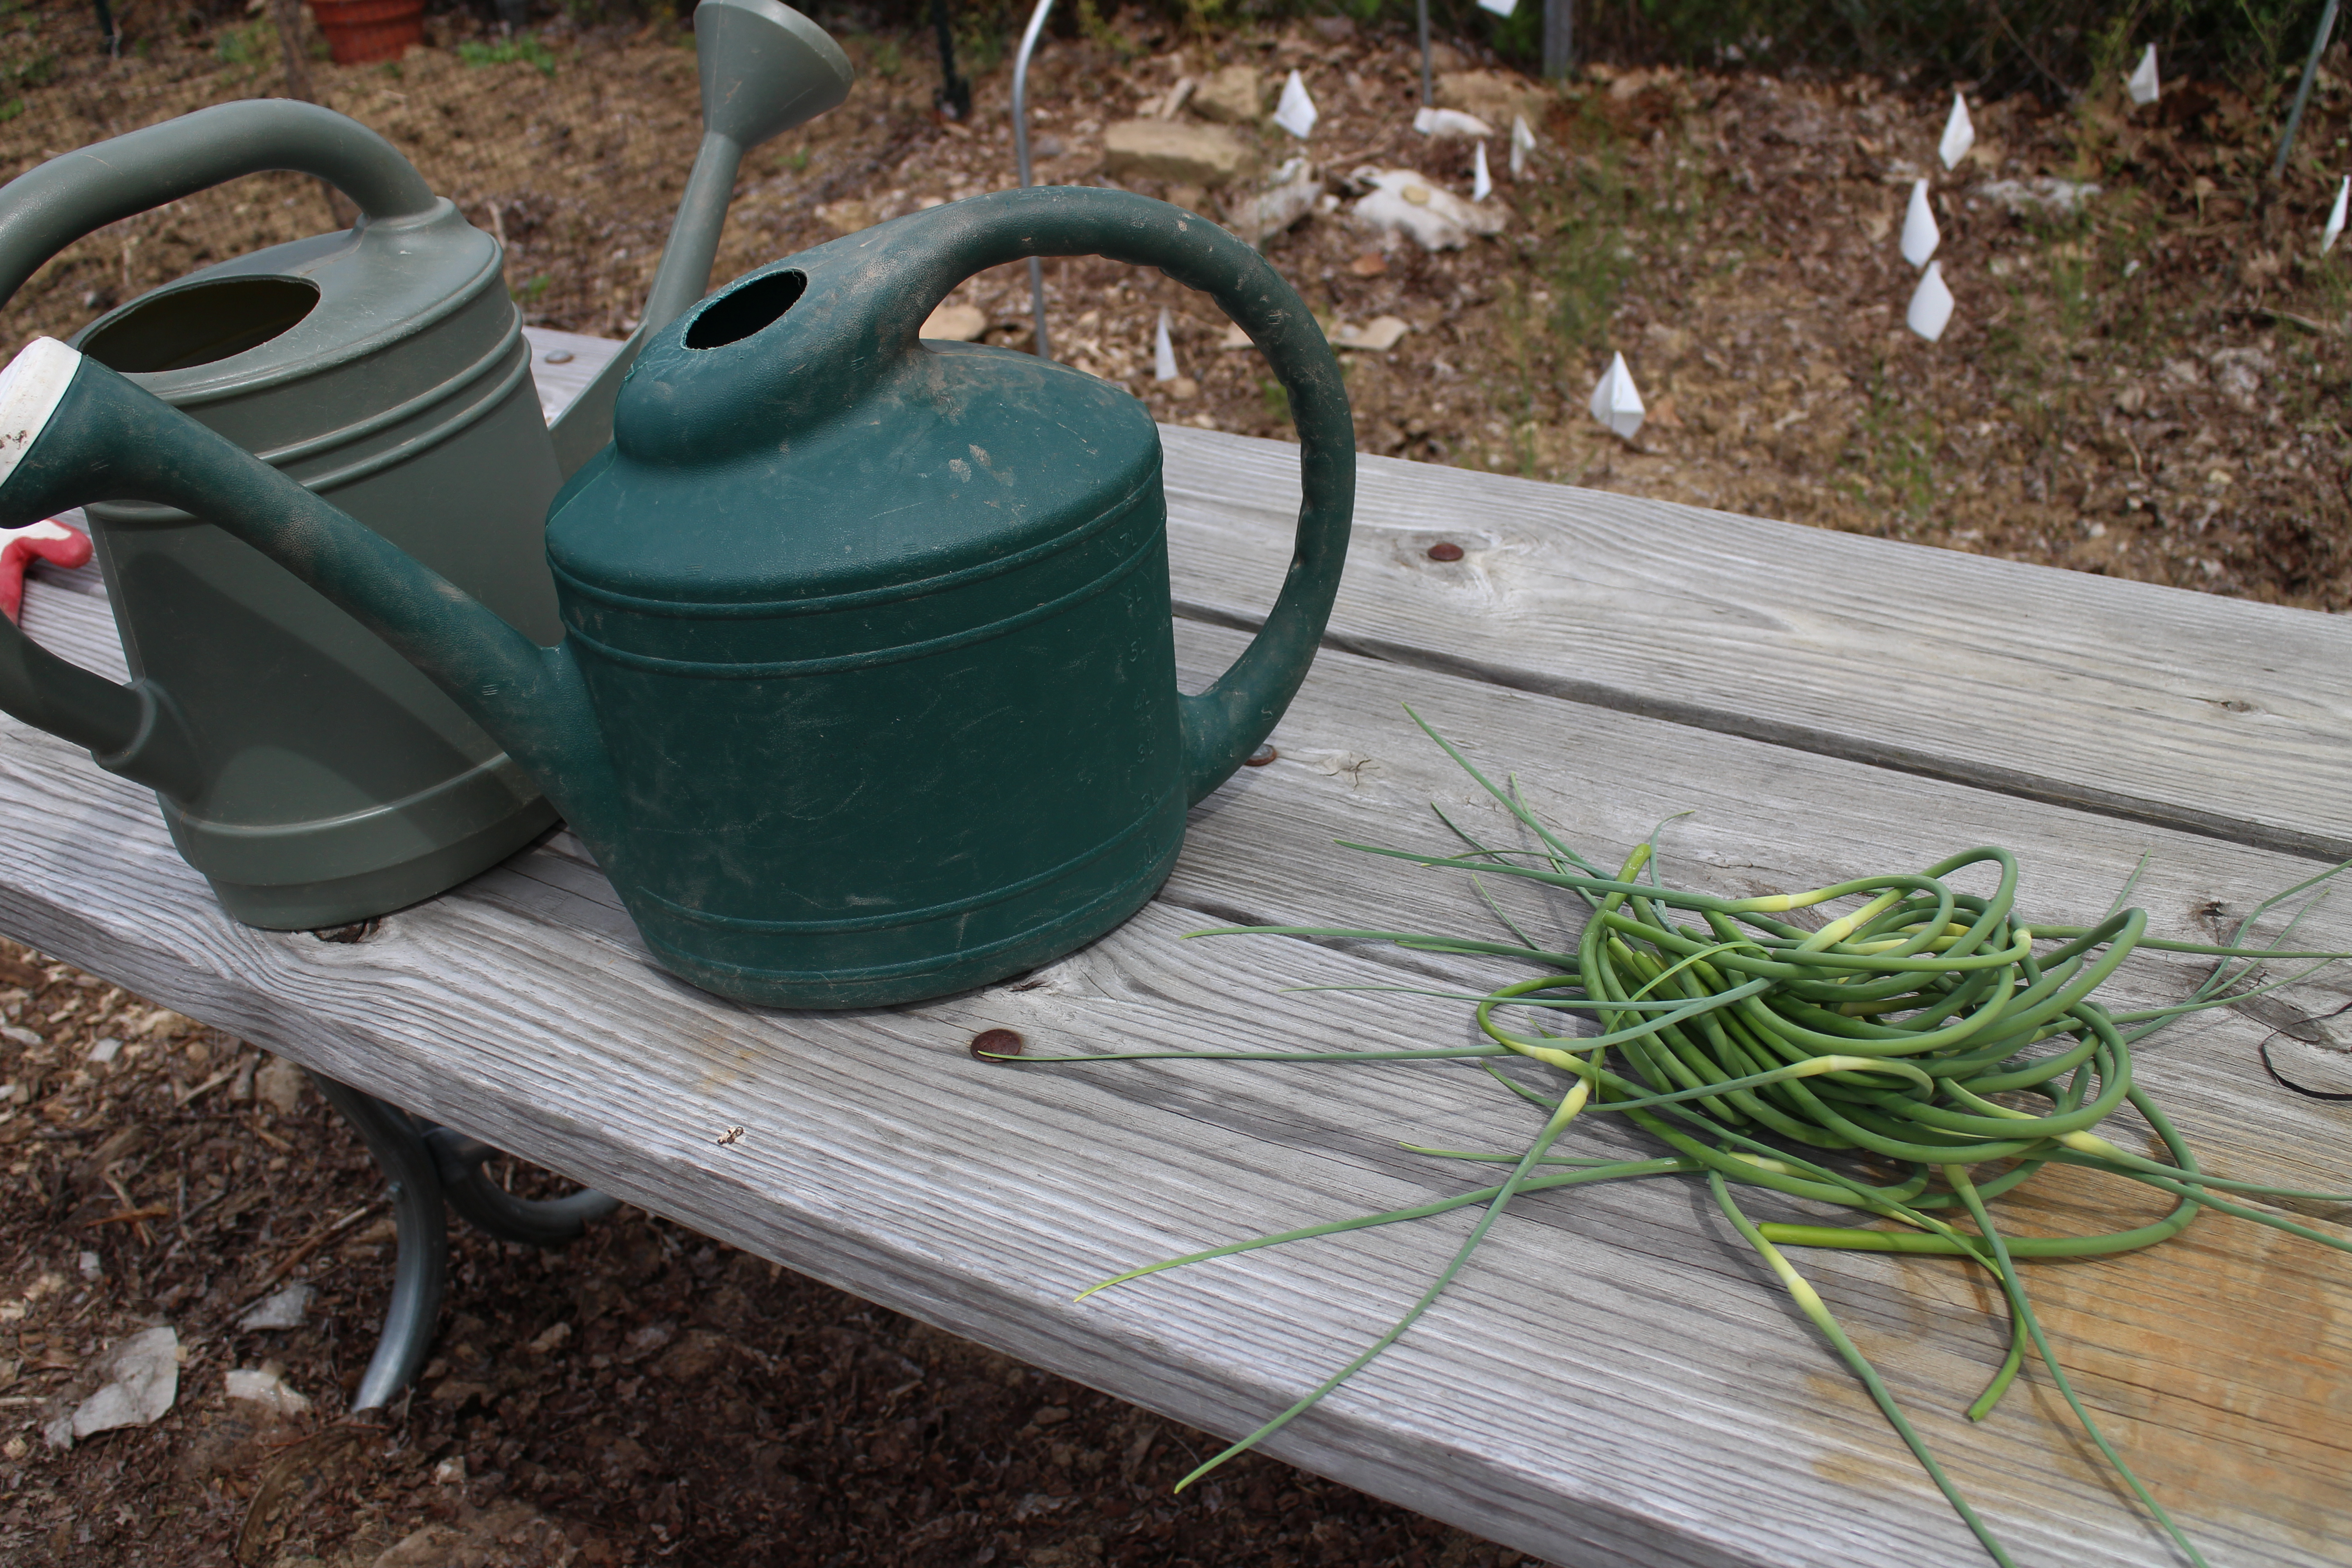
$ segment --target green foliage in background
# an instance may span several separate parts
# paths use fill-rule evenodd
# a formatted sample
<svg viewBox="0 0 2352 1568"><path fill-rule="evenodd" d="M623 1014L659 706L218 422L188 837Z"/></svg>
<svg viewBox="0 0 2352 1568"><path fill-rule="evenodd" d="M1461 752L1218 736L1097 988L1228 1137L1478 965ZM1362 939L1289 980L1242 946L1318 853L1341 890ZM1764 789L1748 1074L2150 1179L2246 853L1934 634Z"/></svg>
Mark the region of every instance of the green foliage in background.
<svg viewBox="0 0 2352 1568"><path fill-rule="evenodd" d="M54 53L40 45L32 27L8 31L0 40L0 80L13 88L32 88L46 84L56 73L57 58ZM0 0L0 28L10 28L25 8L9 0ZM22 100L11 100L16 106L14 112L22 113ZM1 120L14 115L0 111Z"/></svg>
<svg viewBox="0 0 2352 1568"><path fill-rule="evenodd" d="M2292 76L2308 47L2325 0L1576 0L1576 56L1580 61L1875 74L1924 86L1963 81L1990 97L2027 90L2057 103L2107 75L2123 73L2146 44L2157 44L2166 79L2222 80L2263 97ZM1340 14L1370 29L1410 33L1415 25L1412 0L1078 0L1055 11L1055 32L1087 37L1125 57L1135 54L1141 33L1210 34L1230 26ZM1480 41L1513 63L1532 67L1540 58L1543 0L1520 0L1510 17L1496 17L1470 0L1430 0L1433 37ZM955 5L960 58L1007 59L1028 8L1004 0L971 0ZM911 29L929 26L928 0L899 0L872 8L887 26ZM997 38L992 54L981 40Z"/></svg>
<svg viewBox="0 0 2352 1568"><path fill-rule="evenodd" d="M1551 331L1582 359L1604 353L1622 295L1638 270L1641 256L1666 256L1689 237L1698 213L1713 200L1698 173L1703 162L1678 140L1666 156L1634 164L1626 158L1619 130L1590 95L1572 100L1568 135L1580 153L1556 180L1535 182L1517 195L1532 235L1538 237L1531 257L1551 300L1549 310Z"/></svg>
<svg viewBox="0 0 2352 1568"><path fill-rule="evenodd" d="M1269 377L1260 379L1259 387L1262 402L1267 417L1278 425L1287 425L1291 419L1290 402L1287 390L1280 382Z"/></svg>
<svg viewBox="0 0 2352 1568"><path fill-rule="evenodd" d="M1017 36L1010 35L1003 29L972 18L959 17L952 27L954 48L959 71L968 78L986 75L1005 60L1017 41Z"/></svg>
<svg viewBox="0 0 2352 1568"><path fill-rule="evenodd" d="M258 67L274 62L278 52L273 24L267 18L240 26L222 28L215 36L215 55L223 64Z"/></svg>
<svg viewBox="0 0 2352 1568"><path fill-rule="evenodd" d="M2055 105L2121 76L2147 44L2157 46L2167 82L2196 79L2234 86L2263 105L2294 80L2326 0L1573 0L1578 61L1844 75L1862 71L1919 89L1961 83L1985 98L2029 91ZM1367 30L1410 36L1415 25L1415 0L1073 0L1055 8L1051 29L1063 37L1087 37L1124 61L1181 39L1313 16L1345 16ZM811 10L837 32L876 37L873 64L883 76L919 68L934 56L929 0L847 0L849 11ZM1519 0L1511 16L1498 18L1471 0L1429 0L1434 37L1482 44L1522 68L1539 62L1544 0ZM1006 67L1029 10L1026 0L950 0L959 69L982 76ZM250 16L243 0L187 0L184 26L210 31L222 62L264 69L276 57L268 20ZM535 10L585 25L658 25L687 34L691 0L535 0ZM21 0L0 1L0 90L40 85L54 67L15 20L35 11ZM535 35L520 32L508 40L459 45L467 64L526 63L551 76L557 61Z"/></svg>
<svg viewBox="0 0 2352 1568"><path fill-rule="evenodd" d="M520 33L495 44L473 40L461 41L457 48L460 59L470 68L515 63L527 63L551 78L556 73L557 60L551 50L533 33Z"/></svg>
<svg viewBox="0 0 2352 1568"><path fill-rule="evenodd" d="M2259 91L2299 62L2318 24L2325 0L1902 0L1898 5L1856 0L1593 0L1579 9L1580 41L1594 58L1698 65L1751 63L1974 81L1985 91L2030 90L2058 100L2106 74L2124 71L2144 46L2156 44L2167 79L2221 79Z"/></svg>
<svg viewBox="0 0 2352 1568"><path fill-rule="evenodd" d="M1125 33L1112 26L1094 0L1077 0L1076 14L1079 29L1088 39L1104 47L1122 61L1131 58L1141 52L1138 44Z"/></svg>

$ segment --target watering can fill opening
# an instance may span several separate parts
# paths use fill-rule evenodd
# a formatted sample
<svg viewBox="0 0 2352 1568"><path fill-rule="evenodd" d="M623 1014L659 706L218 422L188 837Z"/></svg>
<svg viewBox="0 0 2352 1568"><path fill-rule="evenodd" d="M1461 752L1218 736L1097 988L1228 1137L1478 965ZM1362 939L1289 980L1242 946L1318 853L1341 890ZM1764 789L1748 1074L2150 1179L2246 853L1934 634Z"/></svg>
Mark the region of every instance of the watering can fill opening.
<svg viewBox="0 0 2352 1568"><path fill-rule="evenodd" d="M106 225L259 171L288 169L328 180L359 206L361 223L217 263L124 302L80 330L78 346L415 553L518 626L551 642L562 630L538 533L561 479L494 240L472 227L383 138L332 110L288 100L225 103L50 160L0 188L0 293L12 292L67 244ZM153 789L175 845L232 915L250 924L294 930L365 919L424 899L508 856L546 830L554 815L522 769L445 693L345 612L201 516L114 494L93 498L86 516L139 700L128 707L36 661L0 671L0 707L89 745L102 764ZM156 748L165 730L181 737L168 769Z"/></svg>
<svg viewBox="0 0 2352 1568"><path fill-rule="evenodd" d="M756 334L782 318L804 295L808 281L806 275L793 268L762 275L751 282L721 293L698 312L687 328L683 341L687 348L705 351L728 345Z"/></svg>
<svg viewBox="0 0 2352 1568"><path fill-rule="evenodd" d="M299 277L261 276L198 280L153 291L104 319L82 336L81 352L124 374L152 374L192 368L236 356L271 342L300 323L318 307L322 294L317 282Z"/></svg>

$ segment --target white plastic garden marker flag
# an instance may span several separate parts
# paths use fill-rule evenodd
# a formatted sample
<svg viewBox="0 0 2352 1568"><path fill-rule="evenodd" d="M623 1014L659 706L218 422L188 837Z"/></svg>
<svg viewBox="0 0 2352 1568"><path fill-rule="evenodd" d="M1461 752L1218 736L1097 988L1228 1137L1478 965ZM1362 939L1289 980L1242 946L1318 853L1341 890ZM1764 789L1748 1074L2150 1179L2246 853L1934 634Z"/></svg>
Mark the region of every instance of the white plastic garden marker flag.
<svg viewBox="0 0 2352 1568"><path fill-rule="evenodd" d="M1535 139L1524 114L1515 114L1510 133L1509 168L1513 178L1517 180L1524 174L1528 156L1535 148Z"/></svg>
<svg viewBox="0 0 2352 1568"><path fill-rule="evenodd" d="M2135 69L2126 78L2126 89L2135 104L2144 105L2156 101L2160 94L2157 51L2154 44L2148 44Z"/></svg>
<svg viewBox="0 0 2352 1568"><path fill-rule="evenodd" d="M2322 255L2326 254L2340 237L2347 225L2347 203L2352 203L2352 176L2347 176L2342 181L2324 232L2322 243Z"/></svg>
<svg viewBox="0 0 2352 1568"><path fill-rule="evenodd" d="M1953 105L1939 146L1939 155L1945 167L1951 170L1966 156L1975 144L1975 132L1962 95L1956 90Z"/></svg>
<svg viewBox="0 0 2352 1568"><path fill-rule="evenodd" d="M1645 419L1645 408L1621 352L1614 354L1611 364L1594 390L1590 406L1594 418L1626 441L1633 441Z"/></svg>
<svg viewBox="0 0 2352 1568"><path fill-rule="evenodd" d="M1924 267L1933 256L1940 242L1940 232L1929 201L1927 179L1915 180L1901 237L1900 251L1904 258L1915 268Z"/></svg>
<svg viewBox="0 0 2352 1568"><path fill-rule="evenodd" d="M1177 379L1180 373L1171 337L1169 311L1164 308L1160 312L1154 340L1154 375L1156 382L1166 383Z"/></svg>
<svg viewBox="0 0 2352 1568"><path fill-rule="evenodd" d="M1492 184L1484 140L1475 143L1472 198L1474 202L1484 202L1492 192Z"/></svg>
<svg viewBox="0 0 2352 1568"><path fill-rule="evenodd" d="M1939 340L1953 314L1955 300L1940 275L1940 263L1930 262L1915 290L1906 312L1906 323L1910 330L1932 342Z"/></svg>
<svg viewBox="0 0 2352 1568"><path fill-rule="evenodd" d="M1302 141L1309 136L1319 116L1297 70L1293 69L1282 90L1273 119L1276 123Z"/></svg>

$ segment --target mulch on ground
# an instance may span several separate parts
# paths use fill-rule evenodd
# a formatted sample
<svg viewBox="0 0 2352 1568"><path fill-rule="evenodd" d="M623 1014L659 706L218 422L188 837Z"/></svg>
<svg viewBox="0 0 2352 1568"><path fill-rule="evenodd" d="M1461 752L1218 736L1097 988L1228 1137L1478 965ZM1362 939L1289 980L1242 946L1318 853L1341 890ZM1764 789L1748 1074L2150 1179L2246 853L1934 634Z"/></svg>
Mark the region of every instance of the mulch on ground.
<svg viewBox="0 0 2352 1568"><path fill-rule="evenodd" d="M1418 1568L1504 1568L1519 1555L1271 1460L1246 1457L1180 1497L1171 1484L1218 1446L1211 1437L630 1209L554 1253L454 1233L448 1307L432 1358L411 1397L378 1422L345 1420L391 1289L393 1231L382 1178L362 1146L290 1064L11 943L0 943L0 1559L26 1568L240 1563L276 1568L529 1568L677 1562L723 1564L1397 1564ZM106 1349L158 1323L176 1330L184 1355L173 1408L152 1426L103 1432L58 1449L42 1434L95 1387ZM226 1395L231 1369L273 1370L310 1408L292 1412ZM241 1329L249 1308L291 1281L313 1290L300 1327Z"/></svg>
<svg viewBox="0 0 2352 1568"><path fill-rule="evenodd" d="M1950 98L1877 81L1596 67L1556 89L1513 74L1468 46L1439 47L1440 95L1490 115L1500 234L1434 254L1351 221L1358 171L1405 167L1466 196L1474 143L1414 132L1420 62L1408 39L1334 18L1192 36L1127 12L1092 34L1047 38L1031 75L1039 182L1118 184L1223 215L1286 158L1308 156L1332 199L1265 248L1334 331L1394 316L1410 330L1389 350L1344 352L1362 448L2329 610L2352 605L2352 437L2339 408L2352 373L2352 247L2320 250L2342 147L2352 140L2352 45L2327 55L2285 180L2266 181L2282 109L2216 82L2177 82L2144 109L2106 81L2062 109L2023 96L1974 105L1976 148L1948 172L1935 153ZM317 97L381 130L478 224L505 238L509 283L531 323L618 337L635 321L698 141L694 56L678 33L546 27L529 50L465 39L458 16L434 18L435 46L391 65L310 68ZM748 157L714 276L721 279L865 225L1015 183L1006 60L976 70L971 121L940 121L927 38L862 33L850 16L828 18L862 73L847 104ZM1225 322L1209 301L1150 271L1077 258L1045 269L1056 355L1128 387L1162 419L1265 437L1289 434L1286 402L1254 349L1224 347ZM0 127L0 163L14 167L219 99L278 91L274 37L260 20L226 33L141 39L145 55L111 62L64 39L81 14L35 12L50 75ZM264 176L114 226L70 249L0 310L0 336L69 331L121 300L206 263L325 226L326 198L296 176ZM1265 121L1237 128L1257 171L1219 191L1107 174L1106 130L1234 64L1255 67L1265 89L1299 69L1322 115L1306 143ZM1904 327L1916 275L1895 249L1913 181L1928 177L1956 316L1938 343ZM1585 411L1594 382L1622 351L1652 410L1637 440L1618 441ZM1016 265L965 286L992 343L1027 344L1027 269ZM1538 140L1525 178L1511 177L1501 136L1512 110L1527 112ZM1151 339L1165 309L1182 376L1153 379Z"/></svg>

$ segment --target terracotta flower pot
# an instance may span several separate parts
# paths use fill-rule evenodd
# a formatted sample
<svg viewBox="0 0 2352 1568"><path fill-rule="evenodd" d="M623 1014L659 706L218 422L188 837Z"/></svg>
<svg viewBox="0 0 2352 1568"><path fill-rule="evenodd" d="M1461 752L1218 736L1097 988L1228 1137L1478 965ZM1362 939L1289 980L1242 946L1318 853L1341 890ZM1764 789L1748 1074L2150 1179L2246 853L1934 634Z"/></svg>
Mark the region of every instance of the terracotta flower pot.
<svg viewBox="0 0 2352 1568"><path fill-rule="evenodd" d="M346 65L398 59L407 47L424 42L425 0L310 0L311 11L336 64Z"/></svg>

